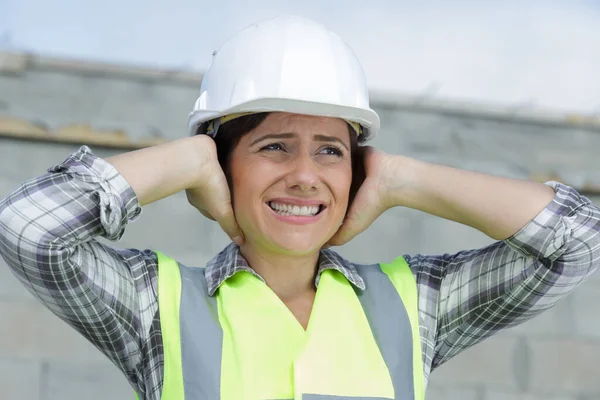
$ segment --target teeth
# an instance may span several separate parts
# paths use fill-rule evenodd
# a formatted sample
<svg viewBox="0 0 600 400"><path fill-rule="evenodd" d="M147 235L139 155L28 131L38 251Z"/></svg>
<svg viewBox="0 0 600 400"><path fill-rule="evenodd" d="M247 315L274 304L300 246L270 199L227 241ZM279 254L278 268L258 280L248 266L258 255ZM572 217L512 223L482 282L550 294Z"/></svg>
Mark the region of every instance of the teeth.
<svg viewBox="0 0 600 400"><path fill-rule="evenodd" d="M319 211L319 206L304 206L292 205L274 202L269 202L269 206L279 214L282 215L305 216L312 216L316 215Z"/></svg>

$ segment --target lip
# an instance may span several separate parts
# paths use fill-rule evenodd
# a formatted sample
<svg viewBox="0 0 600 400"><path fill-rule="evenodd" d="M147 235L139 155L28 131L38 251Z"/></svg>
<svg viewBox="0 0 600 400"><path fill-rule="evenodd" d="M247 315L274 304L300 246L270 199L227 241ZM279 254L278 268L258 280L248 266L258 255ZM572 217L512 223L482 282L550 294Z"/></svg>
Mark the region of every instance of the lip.
<svg viewBox="0 0 600 400"><path fill-rule="evenodd" d="M327 208L322 202L316 201L309 201L305 200L301 202L297 201L297 199L292 199L295 201L284 201L280 199L269 200L271 201L280 202L290 204L300 205L313 206L323 205L324 208L317 214L313 216L287 216L281 215L276 212L269 206L269 202L265 202L264 205L273 216L279 221L295 225L305 225L314 223L320 220L325 212L326 212Z"/></svg>

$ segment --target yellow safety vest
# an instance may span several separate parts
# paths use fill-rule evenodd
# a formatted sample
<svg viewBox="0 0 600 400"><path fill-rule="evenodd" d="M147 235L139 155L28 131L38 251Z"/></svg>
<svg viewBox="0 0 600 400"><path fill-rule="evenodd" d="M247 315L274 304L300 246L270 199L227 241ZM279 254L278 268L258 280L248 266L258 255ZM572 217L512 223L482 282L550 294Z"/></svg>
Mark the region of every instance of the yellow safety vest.
<svg viewBox="0 0 600 400"><path fill-rule="evenodd" d="M292 399L296 400L327 399L387 399L424 400L423 369L418 318L416 281L406 261L400 257L390 264L355 265L367 285L364 291L353 287L339 271L326 270L321 275L308 327L305 331L285 305L266 284L249 272L241 271L225 281L213 296L208 295L203 269L186 267L159 252L158 298L164 354L163 400L239 399Z"/></svg>

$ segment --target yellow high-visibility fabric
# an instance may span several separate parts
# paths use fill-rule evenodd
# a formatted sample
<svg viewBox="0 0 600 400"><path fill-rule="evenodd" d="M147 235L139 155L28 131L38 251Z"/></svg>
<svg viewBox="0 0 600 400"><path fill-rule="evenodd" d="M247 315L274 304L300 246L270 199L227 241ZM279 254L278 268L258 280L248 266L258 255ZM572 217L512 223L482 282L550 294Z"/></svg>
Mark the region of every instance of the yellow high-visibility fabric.
<svg viewBox="0 0 600 400"><path fill-rule="evenodd" d="M302 399L302 394L312 394L369 398L395 398L392 379L355 290L340 272L326 269L321 276L308 327L305 331L288 308L264 282L248 272L239 272L221 285L216 296L219 324L223 334L221 346L221 375L220 390L222 399ZM181 276L177 262L157 252L159 261L159 305L165 364L162 400L184 400L184 375L182 370L181 340L179 326L180 299L182 288ZM410 320L412 339L415 400L424 400L422 356L419 331L416 282L406 261L400 257L390 264L380 264L381 270L388 276L402 300Z"/></svg>
<svg viewBox="0 0 600 400"><path fill-rule="evenodd" d="M242 272L229 279L220 287L218 296L219 318L223 331L223 354L221 382L222 399L301 399L302 394L314 394L359 397L394 398L394 391L389 372L373 336L361 305L352 287L342 274L334 270L327 270L322 273L306 332L286 306L267 285L250 273Z"/></svg>

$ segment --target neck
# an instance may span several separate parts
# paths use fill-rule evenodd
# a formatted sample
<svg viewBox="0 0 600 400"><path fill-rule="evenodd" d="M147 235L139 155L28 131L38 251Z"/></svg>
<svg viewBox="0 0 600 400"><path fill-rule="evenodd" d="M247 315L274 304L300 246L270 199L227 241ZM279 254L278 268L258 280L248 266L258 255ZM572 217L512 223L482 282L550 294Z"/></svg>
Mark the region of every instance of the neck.
<svg viewBox="0 0 600 400"><path fill-rule="evenodd" d="M293 299L306 294L315 292L314 282L318 266L319 251L300 256L280 254L263 250L249 244L245 244L240 247L241 253L248 262L251 267L265 280L267 285L284 301L289 299Z"/></svg>

